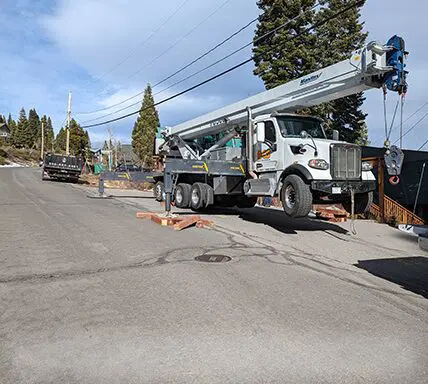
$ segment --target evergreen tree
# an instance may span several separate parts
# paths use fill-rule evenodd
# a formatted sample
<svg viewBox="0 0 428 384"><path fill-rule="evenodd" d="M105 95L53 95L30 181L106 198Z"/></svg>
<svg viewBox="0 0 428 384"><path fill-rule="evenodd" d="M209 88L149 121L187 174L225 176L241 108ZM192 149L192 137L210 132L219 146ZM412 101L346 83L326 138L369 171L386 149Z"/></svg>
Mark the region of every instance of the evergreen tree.
<svg viewBox="0 0 428 384"><path fill-rule="evenodd" d="M70 154L77 155L84 155L86 148L90 148L90 142L88 132L83 130L77 122L73 119L71 119L70 126Z"/></svg>
<svg viewBox="0 0 428 384"><path fill-rule="evenodd" d="M17 124L16 129L14 129L14 133L12 137L13 144L17 147L22 147L26 146L27 141L28 127L28 121L26 115L25 109L23 107L20 112L19 118Z"/></svg>
<svg viewBox="0 0 428 384"><path fill-rule="evenodd" d="M139 158L143 165L148 168L153 166L153 160L152 158L154 150L154 142L156 135L157 129L159 126L159 118L158 113L154 106L154 101L150 84L148 84L146 88L140 113L134 125L132 133L132 145L134 152Z"/></svg>
<svg viewBox="0 0 428 384"><path fill-rule="evenodd" d="M54 133L52 125L51 118L46 116L47 115L43 115L43 116L40 120L40 124L44 124L44 143L45 151L48 152L52 151L52 147L54 139Z"/></svg>
<svg viewBox="0 0 428 384"><path fill-rule="evenodd" d="M8 123L6 121L6 117L2 115L0 115L0 125L4 123ZM6 141L6 139L2 137L0 137L0 146L4 145Z"/></svg>
<svg viewBox="0 0 428 384"><path fill-rule="evenodd" d="M255 56L255 68L254 73L264 81L266 88L270 89L314 71L316 67L315 47L316 39L313 33L304 33L298 38L293 37L303 32L314 22L315 13L311 9L315 4L317 0L260 0L257 4L262 11L257 27L253 52ZM303 15L266 39L256 41L262 36L299 15Z"/></svg>
<svg viewBox="0 0 428 384"><path fill-rule="evenodd" d="M54 146L55 148L55 152L64 153L66 149L66 132L65 128L62 127L59 131L56 137Z"/></svg>
<svg viewBox="0 0 428 384"><path fill-rule="evenodd" d="M28 130L26 133L26 146L29 148L34 148L32 147L40 148L41 136L40 120L38 115L35 109L30 109L28 119Z"/></svg>
<svg viewBox="0 0 428 384"><path fill-rule="evenodd" d="M10 131L10 138L6 141L8 145L12 144L13 146L13 136L14 132L16 129L16 123L12 117L10 113L9 114L7 122L8 127Z"/></svg>
<svg viewBox="0 0 428 384"><path fill-rule="evenodd" d="M360 10L364 3L360 5L316 28L317 39L319 48L317 54L319 58L319 68L331 65L338 62L349 58L350 54L364 45L368 34L363 32L364 23L360 22ZM349 142L358 143L366 143L368 138L367 126L365 124L365 119L367 115L363 113L361 109L365 99L362 92L323 105L313 110L326 120L327 126L327 131L334 129L339 131L341 139ZM323 0L323 6L316 16L316 21L320 22L331 16L342 9L349 4L349 0Z"/></svg>
<svg viewBox="0 0 428 384"><path fill-rule="evenodd" d="M9 114L7 122L11 135L12 138L13 133L16 128L16 123L12 117L10 113Z"/></svg>
<svg viewBox="0 0 428 384"><path fill-rule="evenodd" d="M309 25L320 22L349 4L349 0L321 0L322 8L317 12L309 10L315 5L315 0L259 0L257 4L262 11L257 28L255 39L274 29L289 20L301 14L299 18L267 39L254 43L255 63L256 67L254 73L263 79L267 90L274 87L305 75L349 57L350 53L364 44L367 35L362 32L363 24L359 22L361 6L356 7L336 18L296 38L292 38L305 30ZM326 121L327 132L338 128L342 139L352 142L367 140L367 132L364 122L366 115L360 110L364 100L363 94L358 94L315 107L303 112L319 116Z"/></svg>

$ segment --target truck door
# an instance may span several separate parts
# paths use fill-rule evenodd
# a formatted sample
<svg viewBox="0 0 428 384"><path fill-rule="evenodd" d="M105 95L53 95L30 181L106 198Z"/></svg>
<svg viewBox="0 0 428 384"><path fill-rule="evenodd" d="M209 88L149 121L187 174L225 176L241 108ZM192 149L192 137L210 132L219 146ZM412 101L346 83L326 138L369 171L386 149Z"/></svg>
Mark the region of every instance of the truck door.
<svg viewBox="0 0 428 384"><path fill-rule="evenodd" d="M256 149L256 153L255 170L258 172L272 172L277 170L278 159L277 136L275 126L273 121L268 120L261 124L257 124L257 130L264 128L264 135L257 134L258 138L255 142Z"/></svg>

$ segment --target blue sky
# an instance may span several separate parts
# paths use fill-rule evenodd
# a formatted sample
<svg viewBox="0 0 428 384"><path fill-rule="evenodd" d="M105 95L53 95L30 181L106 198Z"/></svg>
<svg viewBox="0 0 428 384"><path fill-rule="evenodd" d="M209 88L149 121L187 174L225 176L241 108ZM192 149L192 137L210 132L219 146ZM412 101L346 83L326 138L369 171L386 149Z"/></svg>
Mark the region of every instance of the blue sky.
<svg viewBox="0 0 428 384"><path fill-rule="evenodd" d="M90 115L78 113L108 107L143 90L148 81L154 84L190 61L244 25L259 13L253 0L164 0L156 2L149 0L0 0L0 23L2 30L0 37L0 113L6 114L10 111L16 117L21 107L28 109L35 107L39 113L52 115L57 131L66 117L68 90L73 92L73 114L81 124L139 100L135 99L114 109ZM400 34L406 39L407 49L411 52L408 63L410 87L405 106L405 119L428 101L428 96L425 89L428 55L424 42L428 34L424 19L428 11L428 4L421 0L410 0L406 3L396 0L382 1L368 0L362 16L371 39L386 42L391 35ZM254 67L250 64L227 76L160 107L162 125L172 125L263 90L263 83L251 74ZM372 90L366 93L367 98L364 108L368 114L369 137L374 145L381 145L384 138L382 91ZM173 79L154 89L155 93L201 68L251 40L254 29L250 28L232 41ZM230 59L182 84L156 95L158 101L251 56L249 47ZM93 143L102 142L107 135L107 129L111 127L116 139L129 143L134 117L119 122L89 130ZM428 118L403 140L406 148L417 148L428 137ZM428 112L428 103L422 110L404 125L409 128ZM389 116L393 111L397 95L390 94L388 103ZM107 73L125 57L130 57L112 72ZM151 62L178 41L176 45L156 61ZM159 27L170 17L169 21L160 30ZM395 130L392 137L396 138L399 130ZM204 19L203 23L195 28L199 21ZM135 106L123 112L134 111ZM171 16L182 4L182 8Z"/></svg>

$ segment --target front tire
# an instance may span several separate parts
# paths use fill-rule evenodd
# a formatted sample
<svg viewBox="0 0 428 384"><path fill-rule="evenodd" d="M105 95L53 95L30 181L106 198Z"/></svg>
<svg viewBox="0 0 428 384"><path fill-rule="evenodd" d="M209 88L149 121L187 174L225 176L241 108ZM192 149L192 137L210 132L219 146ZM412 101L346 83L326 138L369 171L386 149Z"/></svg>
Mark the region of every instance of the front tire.
<svg viewBox="0 0 428 384"><path fill-rule="evenodd" d="M298 175L289 175L284 180L281 192L281 199L284 211L289 216L293 218L305 217L311 212L313 201L313 197L309 185L304 182Z"/></svg>

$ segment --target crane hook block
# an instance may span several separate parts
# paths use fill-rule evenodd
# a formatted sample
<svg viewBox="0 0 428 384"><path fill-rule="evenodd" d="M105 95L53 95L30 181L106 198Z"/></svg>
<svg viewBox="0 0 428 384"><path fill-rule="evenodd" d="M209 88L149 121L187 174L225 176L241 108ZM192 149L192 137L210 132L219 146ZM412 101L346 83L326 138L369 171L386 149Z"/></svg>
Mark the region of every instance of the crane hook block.
<svg viewBox="0 0 428 384"><path fill-rule="evenodd" d="M407 77L408 71L405 70L406 66L405 62L405 57L409 54L405 49L405 44L404 39L396 35L395 35L386 43L389 50L386 55L387 65L391 67L392 71L388 73L385 77L384 82L386 86L390 91L397 92L401 95L402 94L406 94L408 85L407 84Z"/></svg>
<svg viewBox="0 0 428 384"><path fill-rule="evenodd" d="M391 147L387 149L384 156L385 164L387 171L390 176L399 176L401 173L402 167L404 160L404 155L403 151L399 148L395 146L391 146Z"/></svg>

